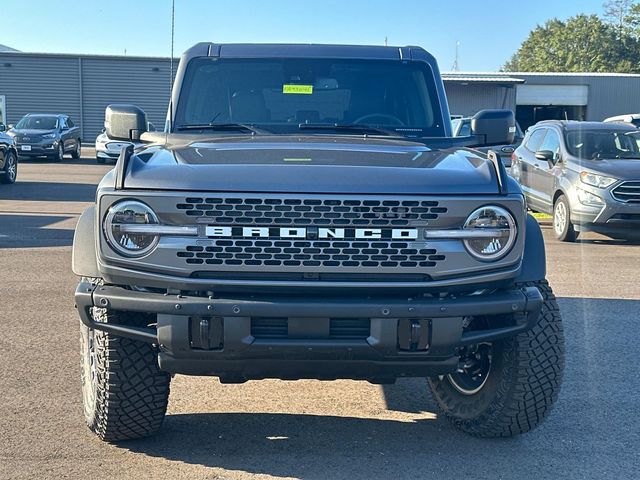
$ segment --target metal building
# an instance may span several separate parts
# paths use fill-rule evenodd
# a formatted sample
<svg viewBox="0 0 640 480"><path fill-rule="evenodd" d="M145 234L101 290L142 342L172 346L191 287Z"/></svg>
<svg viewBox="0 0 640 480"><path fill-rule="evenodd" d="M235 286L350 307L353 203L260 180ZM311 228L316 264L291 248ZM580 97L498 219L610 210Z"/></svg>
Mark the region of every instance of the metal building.
<svg viewBox="0 0 640 480"><path fill-rule="evenodd" d="M446 90L451 106L451 113L467 116L472 115L482 108L507 108L515 111L517 119L523 129L539 121L549 119L559 119L601 121L608 117L628 113L640 113L640 74L594 73L512 73L479 73L453 72L443 74Z"/></svg>
<svg viewBox="0 0 640 480"><path fill-rule="evenodd" d="M91 143L102 129L105 107L111 103L133 103L146 110L149 120L159 129L163 129L169 96L169 77L170 62L169 58L147 57L22 53L6 47L0 50L0 122L15 123L26 113L67 113L82 129L82 139ZM443 75L452 114L470 116L483 108L506 108L514 111L521 126L525 128L540 120L552 119L602 120L607 117L627 113L640 113L640 75L630 74L576 73L486 73L452 72Z"/></svg>
<svg viewBox="0 0 640 480"><path fill-rule="evenodd" d="M111 103L135 103L146 111L149 120L160 130L164 127L170 89L169 58L22 53L12 52L0 52L0 105L4 105L4 124L15 123L26 113L64 113L69 115L75 123L80 125L83 142L92 142L103 128L105 106Z"/></svg>

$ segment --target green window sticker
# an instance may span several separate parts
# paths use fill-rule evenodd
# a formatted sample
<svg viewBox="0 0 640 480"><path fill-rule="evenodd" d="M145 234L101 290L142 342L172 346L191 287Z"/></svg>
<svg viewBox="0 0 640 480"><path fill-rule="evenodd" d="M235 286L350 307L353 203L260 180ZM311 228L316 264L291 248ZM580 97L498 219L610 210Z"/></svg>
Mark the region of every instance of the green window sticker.
<svg viewBox="0 0 640 480"><path fill-rule="evenodd" d="M313 94L313 85L306 85L288 84L284 84L282 92L284 94L306 94L308 95Z"/></svg>

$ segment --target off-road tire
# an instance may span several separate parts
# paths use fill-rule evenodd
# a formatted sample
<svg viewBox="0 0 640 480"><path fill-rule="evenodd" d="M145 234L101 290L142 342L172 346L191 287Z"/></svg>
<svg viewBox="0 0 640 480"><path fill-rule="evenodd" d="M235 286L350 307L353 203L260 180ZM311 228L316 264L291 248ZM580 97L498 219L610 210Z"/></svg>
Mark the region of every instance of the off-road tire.
<svg viewBox="0 0 640 480"><path fill-rule="evenodd" d="M76 160L81 158L81 146L80 139L78 139L76 145L76 146L71 154L72 159L74 159Z"/></svg>
<svg viewBox="0 0 640 480"><path fill-rule="evenodd" d="M553 226L555 237L562 242L575 242L578 235L571 220L571 212L569 203L567 199L564 195L560 195L557 199L554 205L553 216ZM559 207L563 208L566 216L564 223L564 228L559 229L556 225Z"/></svg>
<svg viewBox="0 0 640 480"><path fill-rule="evenodd" d="M161 428L168 404L170 375L159 370L155 348L150 344L90 329L81 323L81 357L83 402L86 422L90 429L103 440L111 442L144 437L154 434ZM115 314L104 309L94 309L94 318L99 321L113 323L126 323L130 325L145 326L155 321L150 315L121 312ZM93 356L89 351L90 342L94 342ZM95 370L91 368L91 361L95 362Z"/></svg>
<svg viewBox="0 0 640 480"><path fill-rule="evenodd" d="M447 418L460 430L477 437L508 437L527 432L537 427L549 414L560 390L564 367L564 336L561 316L554 295L546 280L527 283L521 286L536 286L545 300L538 322L534 328L517 336L494 343L491 369L481 389L472 395L466 395L455 389L447 376L429 378L428 383L435 399Z"/></svg>
<svg viewBox="0 0 640 480"><path fill-rule="evenodd" d="M18 161L17 157L11 150L6 154L5 163L3 170L0 175L0 183L5 184L10 184L15 183L17 177Z"/></svg>

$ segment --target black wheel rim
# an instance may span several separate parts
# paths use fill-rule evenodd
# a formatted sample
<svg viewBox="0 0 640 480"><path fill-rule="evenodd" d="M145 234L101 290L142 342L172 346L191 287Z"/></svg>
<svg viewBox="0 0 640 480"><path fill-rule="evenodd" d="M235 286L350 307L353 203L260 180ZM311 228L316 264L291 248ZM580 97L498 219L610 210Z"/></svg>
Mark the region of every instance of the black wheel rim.
<svg viewBox="0 0 640 480"><path fill-rule="evenodd" d="M464 395L473 395L479 392L485 385L490 375L493 355L493 348L491 344L487 343L483 343L466 347L460 352L460 361L458 371L447 376L448 379L453 388Z"/></svg>

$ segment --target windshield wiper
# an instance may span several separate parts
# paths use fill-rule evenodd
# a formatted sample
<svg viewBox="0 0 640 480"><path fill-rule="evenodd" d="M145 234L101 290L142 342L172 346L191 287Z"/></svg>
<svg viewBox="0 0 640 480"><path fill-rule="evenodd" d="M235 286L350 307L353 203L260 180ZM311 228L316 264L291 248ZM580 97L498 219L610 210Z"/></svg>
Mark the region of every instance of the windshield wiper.
<svg viewBox="0 0 640 480"><path fill-rule="evenodd" d="M202 130L225 131L233 131L233 130L249 132L255 134L265 133L252 125L239 123L209 123L207 124L187 124L179 125L175 128L178 130Z"/></svg>
<svg viewBox="0 0 640 480"><path fill-rule="evenodd" d="M301 123L297 126L302 130L324 130L343 131L347 132L367 134L367 133L398 137L401 136L397 131L387 129L363 124L349 124L327 123Z"/></svg>

